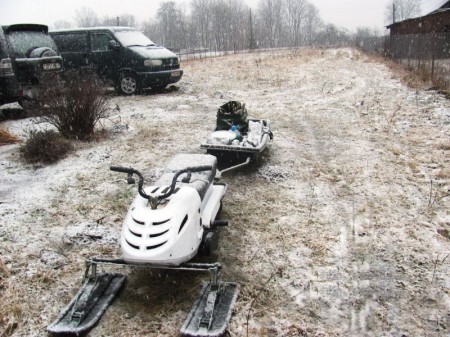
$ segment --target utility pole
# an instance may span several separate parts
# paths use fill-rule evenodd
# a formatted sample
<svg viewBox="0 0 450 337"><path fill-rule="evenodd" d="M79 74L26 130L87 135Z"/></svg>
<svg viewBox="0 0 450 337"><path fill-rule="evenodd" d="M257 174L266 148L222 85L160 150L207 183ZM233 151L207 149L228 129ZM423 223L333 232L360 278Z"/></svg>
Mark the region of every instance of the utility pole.
<svg viewBox="0 0 450 337"><path fill-rule="evenodd" d="M119 16L117 16L117 26L119 26Z"/></svg>
<svg viewBox="0 0 450 337"><path fill-rule="evenodd" d="M249 18L250 30L249 45L249 49L252 50L256 49L255 48L255 44L253 32L252 16L251 9L250 10Z"/></svg>
<svg viewBox="0 0 450 337"><path fill-rule="evenodd" d="M393 9L393 23L397 22L396 21L395 14L396 14L396 10L395 3L393 3L392 7L393 5L392 11Z"/></svg>

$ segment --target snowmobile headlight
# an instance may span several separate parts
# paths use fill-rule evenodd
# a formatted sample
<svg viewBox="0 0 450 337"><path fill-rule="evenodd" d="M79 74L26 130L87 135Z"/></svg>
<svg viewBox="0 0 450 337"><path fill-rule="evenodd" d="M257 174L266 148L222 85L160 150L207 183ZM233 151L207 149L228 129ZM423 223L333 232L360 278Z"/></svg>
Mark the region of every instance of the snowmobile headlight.
<svg viewBox="0 0 450 337"><path fill-rule="evenodd" d="M144 60L144 66L149 67L157 66L161 66L162 64L162 60L154 60L146 59L148 60Z"/></svg>

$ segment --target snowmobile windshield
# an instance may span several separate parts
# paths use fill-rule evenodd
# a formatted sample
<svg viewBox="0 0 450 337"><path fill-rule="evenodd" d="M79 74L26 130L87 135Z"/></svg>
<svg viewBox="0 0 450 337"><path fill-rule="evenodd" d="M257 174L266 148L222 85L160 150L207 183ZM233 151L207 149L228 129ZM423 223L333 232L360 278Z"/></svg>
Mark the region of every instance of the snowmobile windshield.
<svg viewBox="0 0 450 337"><path fill-rule="evenodd" d="M47 47L57 51L57 48L50 36L41 32L27 31L13 31L8 34L7 37L15 55L18 58L26 58L31 51L39 47Z"/></svg>
<svg viewBox="0 0 450 337"><path fill-rule="evenodd" d="M132 30L125 30L123 31L116 31L115 35L120 42L124 47L139 46L146 47L151 46L155 46L155 44L143 34L141 32Z"/></svg>

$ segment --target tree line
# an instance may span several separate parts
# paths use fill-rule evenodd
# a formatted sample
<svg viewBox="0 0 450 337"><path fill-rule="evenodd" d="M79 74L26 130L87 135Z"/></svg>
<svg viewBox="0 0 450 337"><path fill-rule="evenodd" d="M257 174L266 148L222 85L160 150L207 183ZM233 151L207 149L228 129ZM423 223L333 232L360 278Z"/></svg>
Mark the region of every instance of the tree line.
<svg viewBox="0 0 450 337"><path fill-rule="evenodd" d="M259 0L256 9L250 9L243 0L192 0L187 4L168 0L161 3L155 16L142 23L138 23L134 16L129 14L122 14L115 17L107 17L99 18L94 11L85 7L76 11L75 20L77 27L111 26L119 25L136 27L141 30L156 43L175 50L189 49L215 51L232 51L262 48L272 48L310 46L327 46L346 45L354 43L355 39L368 36L379 36L383 35L381 30L366 27L358 28L355 34L345 29L323 21L316 6L307 0ZM420 12L420 2L416 0L395 0L386 7L386 18L389 19L390 8L402 8L402 12L408 12L404 8L412 5L415 9L412 13L417 13L417 4ZM60 21L54 23L54 28L68 28L71 23Z"/></svg>

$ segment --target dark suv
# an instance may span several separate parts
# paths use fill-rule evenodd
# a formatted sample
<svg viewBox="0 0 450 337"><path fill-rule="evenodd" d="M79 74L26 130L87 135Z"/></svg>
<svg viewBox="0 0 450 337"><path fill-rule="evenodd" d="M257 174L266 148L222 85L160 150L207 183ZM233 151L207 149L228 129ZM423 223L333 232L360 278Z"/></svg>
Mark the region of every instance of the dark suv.
<svg viewBox="0 0 450 337"><path fill-rule="evenodd" d="M142 89L150 87L154 89L163 88L180 80L183 74L177 55L166 49L156 45L138 30L130 27L98 27L96 28L85 28L51 31L50 34L54 40L63 59L66 69L75 68L92 67L100 77L113 83L119 93L126 95L138 94Z"/></svg>
<svg viewBox="0 0 450 337"><path fill-rule="evenodd" d="M56 46L54 42L48 34L48 27L44 25L32 24L15 24L7 26L0 26L0 104L3 104L17 101L21 103L26 99L31 99L36 97L38 90L37 86L40 80L43 76L57 73L62 71L62 58L58 55Z"/></svg>

